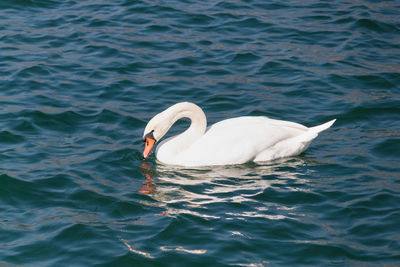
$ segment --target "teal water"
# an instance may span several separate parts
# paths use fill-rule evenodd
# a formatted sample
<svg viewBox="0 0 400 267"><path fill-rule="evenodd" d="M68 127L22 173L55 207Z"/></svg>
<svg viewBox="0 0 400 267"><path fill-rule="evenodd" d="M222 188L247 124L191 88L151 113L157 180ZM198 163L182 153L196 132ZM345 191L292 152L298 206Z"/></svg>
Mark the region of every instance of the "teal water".
<svg viewBox="0 0 400 267"><path fill-rule="evenodd" d="M122 1L6 0L0 4L0 266L357 266L400 266L400 5L398 1ZM143 161L141 139L145 125L152 116L180 100L195 102L204 109L210 124L226 118L245 115L263 115L313 126L337 117L337 122L315 140L307 151L299 156L263 165L250 163L238 166L182 169L160 165L153 156ZM178 133L187 127L188 121L182 121L172 128L171 133Z"/></svg>

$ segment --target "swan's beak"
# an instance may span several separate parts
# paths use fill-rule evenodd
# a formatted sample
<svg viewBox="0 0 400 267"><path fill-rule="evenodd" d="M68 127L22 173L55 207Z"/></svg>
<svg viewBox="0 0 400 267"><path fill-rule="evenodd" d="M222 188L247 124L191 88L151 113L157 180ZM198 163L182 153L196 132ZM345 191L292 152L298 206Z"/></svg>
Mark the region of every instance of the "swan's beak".
<svg viewBox="0 0 400 267"><path fill-rule="evenodd" d="M143 152L143 157L146 158L147 158L151 151L156 141L154 141L156 140L150 137L146 137L145 140L145 148Z"/></svg>

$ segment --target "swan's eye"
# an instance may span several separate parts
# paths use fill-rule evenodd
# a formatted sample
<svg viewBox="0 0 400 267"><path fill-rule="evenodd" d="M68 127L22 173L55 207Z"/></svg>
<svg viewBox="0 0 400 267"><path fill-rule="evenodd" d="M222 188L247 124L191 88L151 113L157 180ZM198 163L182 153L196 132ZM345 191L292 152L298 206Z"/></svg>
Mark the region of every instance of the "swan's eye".
<svg viewBox="0 0 400 267"><path fill-rule="evenodd" d="M146 145L147 146L153 145L156 141L156 140L153 135L154 130L152 130L152 131L145 135L143 139L142 140ZM151 139L151 143L150 141Z"/></svg>

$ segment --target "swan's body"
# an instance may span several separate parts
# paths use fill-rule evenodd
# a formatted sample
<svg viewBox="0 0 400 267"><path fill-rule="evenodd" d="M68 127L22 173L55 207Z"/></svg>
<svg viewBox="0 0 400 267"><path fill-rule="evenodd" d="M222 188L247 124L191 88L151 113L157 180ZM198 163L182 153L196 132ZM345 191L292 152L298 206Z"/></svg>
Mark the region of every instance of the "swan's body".
<svg viewBox="0 0 400 267"><path fill-rule="evenodd" d="M187 130L180 134L169 138L161 142L156 149L156 157L161 163L191 167L198 166L217 165L240 164L251 161L262 162L285 157L295 156L305 151L313 139L317 137L318 133L330 127L335 120L330 121L324 124L309 128L297 123L272 119L263 116L251 117L250 116L227 119L214 124L206 129L207 121L204 113L196 104L185 102L174 105L152 118L147 125L144 132L144 139L147 145L143 154L147 158L154 143L162 138L169 129L179 118L188 117L191 121L191 125Z"/></svg>

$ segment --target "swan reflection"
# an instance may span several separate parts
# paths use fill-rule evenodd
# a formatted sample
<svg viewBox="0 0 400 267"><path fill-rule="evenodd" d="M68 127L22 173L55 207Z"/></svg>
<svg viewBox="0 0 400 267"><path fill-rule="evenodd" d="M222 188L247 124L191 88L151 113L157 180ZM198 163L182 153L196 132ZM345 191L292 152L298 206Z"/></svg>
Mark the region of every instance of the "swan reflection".
<svg viewBox="0 0 400 267"><path fill-rule="evenodd" d="M272 186L284 186L291 180L295 179L297 184L307 182L303 174L298 170L308 162L300 158L293 158L261 165L253 163L242 165L223 166L191 169L185 169L159 164L152 165L146 161L139 167L145 178L140 193L149 195L155 200L169 209L176 206L170 206L173 204L182 204L186 207L203 208L210 204L225 202L235 203L252 202L258 202L256 196L263 193L266 189ZM300 190L297 188L290 186L284 188L290 190Z"/></svg>

